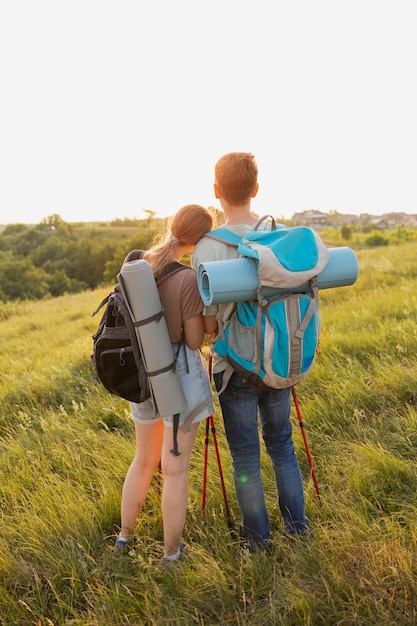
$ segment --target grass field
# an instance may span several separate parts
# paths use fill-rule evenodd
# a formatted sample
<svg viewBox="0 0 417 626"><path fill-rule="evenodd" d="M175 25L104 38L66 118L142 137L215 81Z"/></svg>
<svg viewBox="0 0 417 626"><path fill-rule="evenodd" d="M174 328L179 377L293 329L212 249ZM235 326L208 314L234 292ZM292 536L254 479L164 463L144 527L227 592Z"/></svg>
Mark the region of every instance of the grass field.
<svg viewBox="0 0 417 626"><path fill-rule="evenodd" d="M310 377L296 388L321 496L317 497L297 419L294 412L294 436L304 478L308 514L315 537L309 542L284 540L271 467L265 454L262 460L274 542L272 552L248 557L241 551L236 532L229 531L213 442L209 443L206 515L201 510L204 444L204 425L200 432L191 463L189 508L184 537L190 553L175 571L163 572L158 565L163 542L157 477L137 526L138 546L128 559L116 559L111 551L120 517L120 497L123 480L134 451L134 436L126 402L111 396L96 384L90 364L91 336L99 321L90 315L107 291L103 289L34 303L5 304L0 312L0 469L1 473L0 580L0 624L45 626L212 625L262 626L295 625L352 626L417 624L417 490L416 459L417 429L417 242L358 251L360 277L354 286L320 292L322 317L321 353ZM219 412L214 416L228 498L235 529L239 528L239 515L232 484L231 467Z"/></svg>

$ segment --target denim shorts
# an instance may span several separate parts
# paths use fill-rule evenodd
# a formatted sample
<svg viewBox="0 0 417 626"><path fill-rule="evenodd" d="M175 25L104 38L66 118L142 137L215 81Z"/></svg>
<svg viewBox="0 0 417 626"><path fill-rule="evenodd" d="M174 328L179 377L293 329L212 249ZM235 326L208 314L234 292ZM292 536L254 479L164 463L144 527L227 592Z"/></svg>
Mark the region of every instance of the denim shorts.
<svg viewBox="0 0 417 626"><path fill-rule="evenodd" d="M192 350L186 345L181 347L177 361L177 370L179 374L183 389L186 401L186 409L180 413L179 420L179 424L182 424L190 412L202 402L207 401L206 405L194 419L192 423L196 423L214 414L214 408L212 400L212 391L206 365L200 350ZM136 423L143 424L153 423L163 419L166 426L173 426L173 416L163 417L155 413L154 403L150 398L142 403L130 403L132 418ZM176 346L174 345L174 350L176 353Z"/></svg>

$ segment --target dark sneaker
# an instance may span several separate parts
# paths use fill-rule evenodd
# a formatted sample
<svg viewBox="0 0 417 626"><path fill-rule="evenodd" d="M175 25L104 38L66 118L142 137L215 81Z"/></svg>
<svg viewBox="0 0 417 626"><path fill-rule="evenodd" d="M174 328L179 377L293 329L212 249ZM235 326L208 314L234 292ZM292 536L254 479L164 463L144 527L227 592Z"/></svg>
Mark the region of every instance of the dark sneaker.
<svg viewBox="0 0 417 626"><path fill-rule="evenodd" d="M256 542L252 539L248 539L247 544L246 542L245 550L248 555L251 555L262 552L266 552L272 549L272 543L270 539L265 540L261 542Z"/></svg>
<svg viewBox="0 0 417 626"><path fill-rule="evenodd" d="M116 539L114 547L114 555L118 556L129 553L135 546L135 537L130 537L125 540L122 539L118 536Z"/></svg>
<svg viewBox="0 0 417 626"><path fill-rule="evenodd" d="M163 569L169 569L174 568L183 557L183 556L186 552L186 550L182 542L179 546L178 554L173 558L172 558L165 556L161 559L161 564Z"/></svg>

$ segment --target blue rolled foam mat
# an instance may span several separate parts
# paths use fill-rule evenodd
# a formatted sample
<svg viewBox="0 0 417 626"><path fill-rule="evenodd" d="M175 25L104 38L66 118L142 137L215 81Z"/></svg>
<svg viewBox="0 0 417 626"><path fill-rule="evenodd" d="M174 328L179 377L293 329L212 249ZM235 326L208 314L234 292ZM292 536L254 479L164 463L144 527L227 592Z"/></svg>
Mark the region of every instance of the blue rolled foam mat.
<svg viewBox="0 0 417 626"><path fill-rule="evenodd" d="M258 281L256 267L251 259L242 257L235 259L202 263L197 269L198 285L201 297L205 305L218 304L241 301L256 300L257 296ZM326 289L352 285L356 282L358 275L358 263L356 255L350 247L329 248L329 260L326 266L318 275L318 289ZM288 293L288 288L273 288L269 287L263 289L263 294L267 296ZM309 290L308 282L290 290L294 292L305 292Z"/></svg>

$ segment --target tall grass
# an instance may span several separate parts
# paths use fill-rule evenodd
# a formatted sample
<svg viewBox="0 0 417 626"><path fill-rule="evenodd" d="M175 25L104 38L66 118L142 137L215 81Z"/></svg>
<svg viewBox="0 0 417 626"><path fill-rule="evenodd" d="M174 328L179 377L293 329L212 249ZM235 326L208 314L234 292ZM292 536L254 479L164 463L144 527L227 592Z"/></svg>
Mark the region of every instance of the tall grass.
<svg viewBox="0 0 417 626"><path fill-rule="evenodd" d="M107 291L102 290L34 303L10 304L1 311L0 398L1 537L0 548L0 625L111 626L176 624L209 625L379 625L417 623L417 541L416 520L417 370L416 347L417 243L394 247L358 251L360 275L355 286L320 292L322 317L321 352L310 377L298 386L297 393L320 490L320 501L315 491L301 433L294 413L294 438L304 477L308 513L315 537L310 541L288 541L283 537L272 471L264 452L262 462L274 541L273 551L248 558L240 548L238 510L233 489L230 461L218 410L215 419L228 500L236 530L229 530L213 442L209 443L207 503L204 517L200 508L203 476L204 430L203 425L191 460L189 509L184 536L190 553L175 571L163 572L160 568L162 529L159 502L160 483L157 475L136 529L138 545L126 560L114 558L112 548L120 517L120 496L123 480L134 451L134 438L127 403L111 396L96 384L90 364L91 336L99 321L89 315Z"/></svg>

